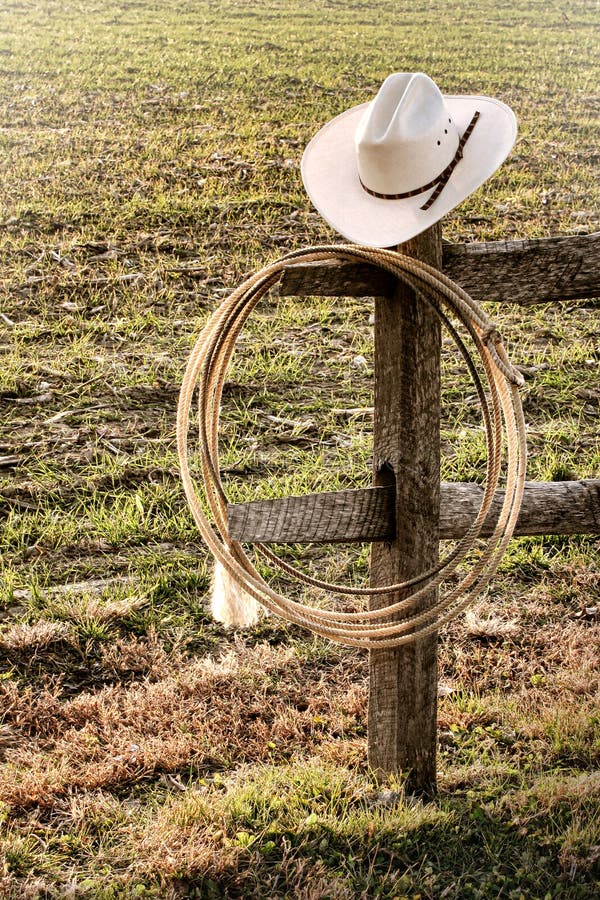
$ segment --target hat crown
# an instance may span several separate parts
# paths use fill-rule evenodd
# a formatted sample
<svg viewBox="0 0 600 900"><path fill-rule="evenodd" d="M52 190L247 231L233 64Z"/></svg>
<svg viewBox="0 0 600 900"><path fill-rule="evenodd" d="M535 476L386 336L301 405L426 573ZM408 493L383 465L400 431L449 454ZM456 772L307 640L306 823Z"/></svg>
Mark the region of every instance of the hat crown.
<svg viewBox="0 0 600 900"><path fill-rule="evenodd" d="M417 190L435 179L452 161L458 148L459 135L443 96L433 81L423 73L395 73L387 77L374 100L367 109L357 129L355 137L358 169L361 181L370 190L384 194L395 194Z"/></svg>

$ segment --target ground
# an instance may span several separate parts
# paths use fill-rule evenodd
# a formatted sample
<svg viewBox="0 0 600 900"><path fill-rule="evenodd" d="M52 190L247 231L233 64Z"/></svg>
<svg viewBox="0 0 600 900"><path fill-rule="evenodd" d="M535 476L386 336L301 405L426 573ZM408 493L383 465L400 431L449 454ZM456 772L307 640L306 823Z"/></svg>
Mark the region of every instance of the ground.
<svg viewBox="0 0 600 900"><path fill-rule="evenodd" d="M465 241L590 233L598 229L596 3L479 0L467 11L446 3L271 2L77 3L23 0L0 9L0 404L0 504L3 515L0 598L0 812L5 897L424 897L591 898L597 895L600 851L598 547L593 535L513 540L496 579L474 608L440 635L439 796L429 803L404 794L401 779L376 786L366 765L367 661L363 653L328 643L270 617L248 632L227 631L213 623L205 607L212 563L196 532L180 485L173 433L177 396L188 354L207 315L249 272L293 248L335 239L303 192L298 165L306 142L333 115L372 96L390 70L426 71L449 93L485 93L511 104L520 123L517 145L498 174L443 222L446 240ZM226 486L232 500L368 485L372 419L372 300L271 298L252 318L229 374L222 412L221 458ZM512 359L524 372L531 479L600 478L598 427L600 326L596 301L493 309ZM447 343L444 347L443 478L480 480L485 450L475 398ZM281 551L329 578L366 577L367 548L289 548Z"/></svg>

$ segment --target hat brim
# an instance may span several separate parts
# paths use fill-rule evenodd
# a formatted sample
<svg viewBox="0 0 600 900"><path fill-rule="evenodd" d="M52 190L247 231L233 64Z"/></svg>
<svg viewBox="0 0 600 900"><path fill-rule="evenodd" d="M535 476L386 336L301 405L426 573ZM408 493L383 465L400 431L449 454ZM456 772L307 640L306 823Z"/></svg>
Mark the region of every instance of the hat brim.
<svg viewBox="0 0 600 900"><path fill-rule="evenodd" d="M409 240L439 220L485 182L499 167L506 158L515 142L517 131L516 118L509 107L496 99L478 96L444 96L445 102L460 134L465 131L475 111L479 111L480 116L464 148L462 160L458 163L446 185L428 210L420 209L435 188L413 197L399 200L381 199L370 195L362 187L358 175L355 144L356 129L369 103L347 110L326 124L313 138L306 148L301 165L303 182L313 204L326 221L344 237L354 242L374 247L391 247Z"/></svg>

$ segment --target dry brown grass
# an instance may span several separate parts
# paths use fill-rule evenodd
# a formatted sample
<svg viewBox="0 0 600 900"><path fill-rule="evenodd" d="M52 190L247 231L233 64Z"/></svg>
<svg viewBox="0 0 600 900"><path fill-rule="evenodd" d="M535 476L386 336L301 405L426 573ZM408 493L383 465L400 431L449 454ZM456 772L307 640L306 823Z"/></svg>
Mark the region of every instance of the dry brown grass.
<svg viewBox="0 0 600 900"><path fill-rule="evenodd" d="M340 663L325 673L316 666L305 666L292 649L261 646L249 649L242 644L218 659L186 661L171 658L171 669L156 680L145 679L126 688L121 685L108 686L92 694L83 693L71 700L60 700L58 688L37 694L5 682L2 687L7 723L21 738L6 751L6 764L0 772L0 799L15 808L50 804L70 791L108 789L162 773L193 769L196 774L244 762L291 755L356 730L364 715L364 690L356 688L363 668ZM150 663L156 676L165 661L155 654ZM109 653L114 666L115 650Z"/></svg>
<svg viewBox="0 0 600 900"><path fill-rule="evenodd" d="M69 625L63 622L41 620L32 624L20 623L9 627L0 633L0 649L23 652L27 651L33 653L51 644L67 640L72 637L72 630Z"/></svg>

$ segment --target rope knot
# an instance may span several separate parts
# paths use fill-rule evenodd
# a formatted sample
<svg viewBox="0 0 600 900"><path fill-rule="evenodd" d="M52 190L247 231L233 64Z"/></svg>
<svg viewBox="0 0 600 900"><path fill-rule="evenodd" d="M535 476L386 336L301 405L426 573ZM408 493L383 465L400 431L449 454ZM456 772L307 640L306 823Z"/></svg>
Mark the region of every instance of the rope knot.
<svg viewBox="0 0 600 900"><path fill-rule="evenodd" d="M502 338L496 326L492 322L481 332L481 341L486 346L499 369L510 382L518 387L522 387L526 382L522 374L516 367L511 364L506 355L503 344Z"/></svg>

